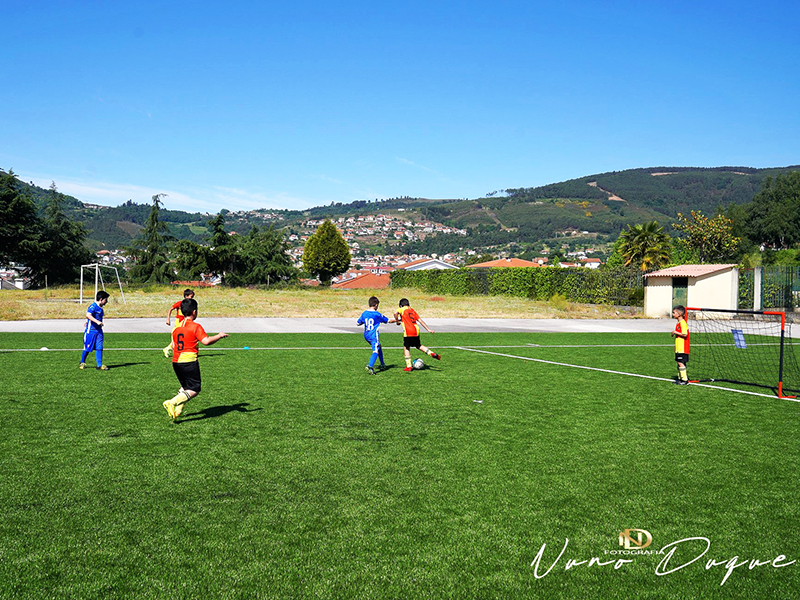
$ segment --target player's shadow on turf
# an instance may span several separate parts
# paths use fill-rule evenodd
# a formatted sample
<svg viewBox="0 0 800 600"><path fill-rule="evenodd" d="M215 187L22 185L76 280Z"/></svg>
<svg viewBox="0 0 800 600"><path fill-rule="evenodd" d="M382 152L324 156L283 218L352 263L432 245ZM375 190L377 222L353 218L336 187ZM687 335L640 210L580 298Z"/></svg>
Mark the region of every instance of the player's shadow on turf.
<svg viewBox="0 0 800 600"><path fill-rule="evenodd" d="M145 362L131 362L127 363L123 363L108 365L109 369L110 370L118 368L122 368L126 367L140 365L151 364L153 363Z"/></svg>
<svg viewBox="0 0 800 600"><path fill-rule="evenodd" d="M211 418L219 417L232 412L237 412L248 413L262 410L262 408L248 409L249 403L240 403L234 405L209 407L198 412L189 414L186 418L181 418L179 422L183 423L191 421L201 420Z"/></svg>

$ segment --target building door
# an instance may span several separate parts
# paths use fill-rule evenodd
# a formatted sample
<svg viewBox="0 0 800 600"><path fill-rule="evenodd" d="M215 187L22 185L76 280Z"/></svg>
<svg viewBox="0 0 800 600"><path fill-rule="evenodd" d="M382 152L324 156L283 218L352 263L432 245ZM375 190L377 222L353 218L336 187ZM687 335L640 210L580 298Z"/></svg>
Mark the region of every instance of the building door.
<svg viewBox="0 0 800 600"><path fill-rule="evenodd" d="M672 277L672 305L673 307L678 305L687 306L688 298L688 277Z"/></svg>

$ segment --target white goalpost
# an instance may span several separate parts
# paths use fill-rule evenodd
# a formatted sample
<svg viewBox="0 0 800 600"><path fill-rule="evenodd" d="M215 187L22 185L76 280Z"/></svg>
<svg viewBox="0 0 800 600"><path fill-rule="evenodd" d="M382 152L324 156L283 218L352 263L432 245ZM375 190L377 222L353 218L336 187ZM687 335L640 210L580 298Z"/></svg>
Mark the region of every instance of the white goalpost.
<svg viewBox="0 0 800 600"><path fill-rule="evenodd" d="M126 303L118 271L116 267L95 263L93 264L81 265L80 286L80 303L84 304L84 269L94 270L94 294L92 298L96 298L96 295L101 286L105 292L105 285L102 277L101 268L112 269L115 273L123 302Z"/></svg>

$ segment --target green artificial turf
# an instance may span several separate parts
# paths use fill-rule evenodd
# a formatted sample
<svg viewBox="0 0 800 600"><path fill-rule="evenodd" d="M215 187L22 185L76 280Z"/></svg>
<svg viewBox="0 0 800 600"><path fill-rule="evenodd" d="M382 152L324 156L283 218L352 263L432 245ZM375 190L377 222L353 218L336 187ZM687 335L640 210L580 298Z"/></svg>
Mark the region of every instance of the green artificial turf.
<svg viewBox="0 0 800 600"><path fill-rule="evenodd" d="M422 339L444 356L441 362L428 358L425 370L405 373L399 333L382 335L389 368L373 377L364 372L370 349L359 335L236 334L201 352L203 391L173 424L160 403L174 395L179 384L160 349L168 340L164 335L107 334L105 359L110 371L78 370L80 334L4 334L0 340L3 383L0 398L0 597L41 598L784 598L800 597L800 565L737 567L722 587L725 565L707 567L707 561L800 559L797 517L800 403L718 389L670 384L676 370L667 334L436 334ZM690 537L708 538L712 548L699 560L669 575L656 575L660 548ZM620 554L619 533L626 529L646 529L654 538L645 555ZM705 547L702 541L680 543L670 565L687 562ZM593 558L633 560L621 565L566 565ZM577 365L656 377L649 379L564 365ZM557 557L568 538L568 548L546 577L540 577ZM546 548L537 570L531 566L544 543Z"/></svg>

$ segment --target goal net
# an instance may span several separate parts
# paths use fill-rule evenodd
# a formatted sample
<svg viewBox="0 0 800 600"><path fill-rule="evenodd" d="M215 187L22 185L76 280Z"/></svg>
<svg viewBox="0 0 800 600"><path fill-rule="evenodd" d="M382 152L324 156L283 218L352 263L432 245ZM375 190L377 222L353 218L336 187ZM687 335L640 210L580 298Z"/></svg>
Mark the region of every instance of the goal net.
<svg viewBox="0 0 800 600"><path fill-rule="evenodd" d="M757 386L774 390L781 397L792 397L800 392L800 374L791 335L791 323L787 321L783 312L771 311L744 311L698 308L686 308L690 334L690 361L688 368L692 381L720 381Z"/></svg>
<svg viewBox="0 0 800 600"><path fill-rule="evenodd" d="M105 283L102 276L102 269L110 270L114 272L123 302L126 303L120 277L116 267L94 263L95 264L81 265L80 280L80 304L84 304L84 297L85 293L84 286L84 270L88 269L90 273L94 272L94 294L91 298L96 298L96 295L101 286L105 292ZM89 285L87 281L86 295L88 300Z"/></svg>

